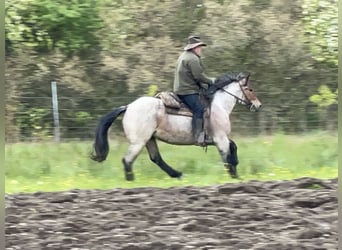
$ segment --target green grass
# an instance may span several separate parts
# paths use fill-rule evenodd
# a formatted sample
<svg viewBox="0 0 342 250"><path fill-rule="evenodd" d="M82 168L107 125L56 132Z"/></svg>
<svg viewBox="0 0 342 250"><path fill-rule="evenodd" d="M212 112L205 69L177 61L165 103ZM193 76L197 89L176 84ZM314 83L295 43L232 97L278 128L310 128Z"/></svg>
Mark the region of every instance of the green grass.
<svg viewBox="0 0 342 250"><path fill-rule="evenodd" d="M141 153L134 164L134 170L136 179L133 183L125 181L121 161L128 144L112 141L109 155L106 161L102 163L93 162L89 157L92 142L75 142L55 144L51 143L22 143L6 145L5 153L6 157L6 193L45 191L56 191L72 189L95 189L128 188L147 186L161 187L180 186L200 186L241 181L232 179L225 172L218 153L215 147L209 147L206 154L202 148L193 146L176 146L159 143L162 156L167 163L176 169L183 172L184 176L181 180L169 178L166 174L150 161L146 149ZM239 173L243 181L254 180L287 180L307 176L325 179L338 177L338 162L337 136L321 133L319 134L302 135L293 136L278 134L274 136L236 137L234 139L238 146L238 154L240 162L238 168Z"/></svg>

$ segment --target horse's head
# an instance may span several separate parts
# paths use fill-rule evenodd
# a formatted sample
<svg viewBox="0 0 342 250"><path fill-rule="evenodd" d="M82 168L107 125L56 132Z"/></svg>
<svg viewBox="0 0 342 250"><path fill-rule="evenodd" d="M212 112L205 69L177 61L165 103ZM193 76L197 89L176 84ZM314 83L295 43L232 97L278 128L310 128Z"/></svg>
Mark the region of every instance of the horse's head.
<svg viewBox="0 0 342 250"><path fill-rule="evenodd" d="M238 95L237 98L239 103L242 104L247 105L250 111L256 112L260 110L261 106L262 106L260 101L256 95L253 91L253 90L249 85L249 74L247 74L241 73L237 75L237 79L236 79L240 87L241 92L240 94L240 98Z"/></svg>
<svg viewBox="0 0 342 250"><path fill-rule="evenodd" d="M261 107L261 103L257 97L253 90L249 85L249 78L250 74L242 73L236 74L226 74L217 78L214 84L209 87L205 94L211 100L218 89L232 96L236 99L238 103L245 105L249 108L250 111L259 111Z"/></svg>

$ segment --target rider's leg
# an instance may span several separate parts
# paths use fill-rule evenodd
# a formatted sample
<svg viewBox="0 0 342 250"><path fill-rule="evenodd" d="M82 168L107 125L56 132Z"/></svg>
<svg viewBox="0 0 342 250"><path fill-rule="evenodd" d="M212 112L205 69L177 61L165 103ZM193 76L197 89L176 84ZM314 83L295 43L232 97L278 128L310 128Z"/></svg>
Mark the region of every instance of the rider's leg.
<svg viewBox="0 0 342 250"><path fill-rule="evenodd" d="M203 129L203 118L204 108L200 100L199 94L192 94L188 95L179 95L180 99L192 110L193 114L193 118L192 122L193 132L195 138L197 142L197 144L202 145L204 144L204 138L205 140Z"/></svg>

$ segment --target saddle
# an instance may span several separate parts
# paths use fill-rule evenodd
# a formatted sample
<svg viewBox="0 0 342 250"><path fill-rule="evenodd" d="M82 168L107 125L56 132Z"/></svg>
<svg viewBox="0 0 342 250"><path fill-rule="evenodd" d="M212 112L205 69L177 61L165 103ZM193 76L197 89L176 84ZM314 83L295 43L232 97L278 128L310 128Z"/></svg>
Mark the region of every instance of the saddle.
<svg viewBox="0 0 342 250"><path fill-rule="evenodd" d="M169 91L165 91L159 93L155 95L155 97L161 99L165 107L166 113L175 115L186 116L192 117L193 116L192 112L181 100L174 92Z"/></svg>

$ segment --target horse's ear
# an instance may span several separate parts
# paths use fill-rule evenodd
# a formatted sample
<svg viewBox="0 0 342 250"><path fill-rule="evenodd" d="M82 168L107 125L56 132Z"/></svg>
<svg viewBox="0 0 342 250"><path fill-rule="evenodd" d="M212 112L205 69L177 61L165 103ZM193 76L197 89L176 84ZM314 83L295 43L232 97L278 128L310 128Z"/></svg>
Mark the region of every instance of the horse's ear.
<svg viewBox="0 0 342 250"><path fill-rule="evenodd" d="M249 80L250 73L240 72L237 76L237 78L240 83L240 84L244 86L248 84L248 80Z"/></svg>
<svg viewBox="0 0 342 250"><path fill-rule="evenodd" d="M245 82L246 86L247 85L249 80L250 74L251 73L247 73L246 79Z"/></svg>
<svg viewBox="0 0 342 250"><path fill-rule="evenodd" d="M239 79L241 85L244 86L248 85L249 78L250 74L248 73L249 74L241 75L240 81Z"/></svg>

